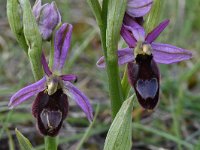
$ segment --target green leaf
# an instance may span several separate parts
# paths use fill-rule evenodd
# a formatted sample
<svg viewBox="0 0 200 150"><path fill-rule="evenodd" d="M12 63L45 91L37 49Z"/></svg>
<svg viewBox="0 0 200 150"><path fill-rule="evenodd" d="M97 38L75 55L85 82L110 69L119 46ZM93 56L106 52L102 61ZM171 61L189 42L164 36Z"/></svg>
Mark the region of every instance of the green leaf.
<svg viewBox="0 0 200 150"><path fill-rule="evenodd" d="M121 81L122 86L123 94L126 100L126 98L127 98L131 87L129 82L128 79L127 66L127 64L124 71L123 77Z"/></svg>
<svg viewBox="0 0 200 150"><path fill-rule="evenodd" d="M24 34L28 48L28 53L32 69L34 77L37 80L41 79L43 76L43 71L41 62L42 44L42 38L40 34L39 29L34 16L32 12L31 6L29 0L19 0L23 13L23 28Z"/></svg>
<svg viewBox="0 0 200 150"><path fill-rule="evenodd" d="M131 139L132 135L132 118L131 114L133 106L133 96L130 97L130 98L125 101L124 101L111 126L108 132L105 143L104 148L104 150L130 150L132 145Z"/></svg>
<svg viewBox="0 0 200 150"><path fill-rule="evenodd" d="M29 140L24 136L23 135L18 129L17 131L17 127L15 130L18 141L20 145L20 149L23 150L32 150L32 146Z"/></svg>
<svg viewBox="0 0 200 150"><path fill-rule="evenodd" d="M18 2L18 0L7 0L7 13L8 21L10 25L10 27L12 31L16 37L17 40L19 44L24 50L27 54L28 48L28 47L26 43L23 31L23 28L22 23L20 17L21 13L20 15L20 8Z"/></svg>
<svg viewBox="0 0 200 150"><path fill-rule="evenodd" d="M94 15L96 19L98 25L101 27L102 25L101 11L101 7L98 0L87 0L88 3L91 8Z"/></svg>

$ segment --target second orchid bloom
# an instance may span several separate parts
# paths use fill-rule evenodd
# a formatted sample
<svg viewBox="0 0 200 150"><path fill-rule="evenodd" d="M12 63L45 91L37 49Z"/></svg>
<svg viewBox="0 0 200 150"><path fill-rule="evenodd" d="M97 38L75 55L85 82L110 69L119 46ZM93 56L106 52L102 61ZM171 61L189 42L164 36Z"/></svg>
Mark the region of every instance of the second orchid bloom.
<svg viewBox="0 0 200 150"><path fill-rule="evenodd" d="M158 43L154 42L155 40L165 28L169 24L169 20L165 20L160 24L152 31L146 35L143 27L136 22L132 20L127 20L127 25L123 24L121 30L121 34L124 39L129 47L123 49L117 50L118 60L118 65L128 64L128 73L129 81L135 91L138 100L141 106L145 109L151 110L155 108L158 103L159 99L160 78L160 74L157 65L157 63L169 64L178 62L192 58L192 54L190 51L167 44ZM100 69L105 67L105 61L103 56L98 60L97 65Z"/></svg>
<svg viewBox="0 0 200 150"><path fill-rule="evenodd" d="M52 70L50 70L46 61L44 54L42 56L42 62L45 74L45 76L40 80L20 90L12 96L10 100L9 107L12 108L27 100L32 96L37 95L32 107L32 112L37 121L37 125L40 132L44 135L53 136L57 135L61 127L64 120L67 116L68 110L68 97L74 100L77 104L85 113L90 122L93 118L93 113L91 105L88 98L77 88L70 82L77 81L77 76L70 74L66 75L62 75L62 69L65 63L70 45L72 30L72 25L65 23L55 32L54 47L54 62Z"/></svg>

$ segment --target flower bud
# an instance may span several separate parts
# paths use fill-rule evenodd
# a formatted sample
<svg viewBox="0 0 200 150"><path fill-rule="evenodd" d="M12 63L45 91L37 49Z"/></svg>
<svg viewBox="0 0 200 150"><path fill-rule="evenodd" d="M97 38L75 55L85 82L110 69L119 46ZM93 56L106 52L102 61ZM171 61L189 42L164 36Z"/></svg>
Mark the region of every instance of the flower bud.
<svg viewBox="0 0 200 150"><path fill-rule="evenodd" d="M127 2L127 6L126 13L132 17L142 17L147 14L150 10L153 2L153 0L128 0Z"/></svg>
<svg viewBox="0 0 200 150"><path fill-rule="evenodd" d="M61 19L60 12L59 12L57 7L55 3L55 2L50 3L52 4L46 3L48 4L41 5L41 0L37 0L35 3L35 5L33 7L33 13L35 17L39 27L40 33L44 41L45 40L50 40L53 31L56 27L58 25L61 23Z"/></svg>
<svg viewBox="0 0 200 150"><path fill-rule="evenodd" d="M123 22L125 25L132 26L133 22L137 22L139 25L143 25L144 21L143 16L145 16L150 10L152 6L153 0L127 0L127 4L126 13L125 13Z"/></svg>

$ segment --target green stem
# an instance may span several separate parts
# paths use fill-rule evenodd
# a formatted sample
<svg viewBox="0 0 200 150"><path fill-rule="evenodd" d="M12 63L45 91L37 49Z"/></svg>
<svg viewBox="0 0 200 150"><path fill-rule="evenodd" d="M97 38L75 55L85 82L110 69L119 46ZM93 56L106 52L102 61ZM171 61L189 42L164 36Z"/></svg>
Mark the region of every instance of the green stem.
<svg viewBox="0 0 200 150"><path fill-rule="evenodd" d="M118 88L121 86L119 80L119 74L118 67L117 56L116 55L112 56L115 58L111 60L110 61L110 57L108 58L106 42L106 38L107 20L108 2L110 0L105 0L103 1L102 12L102 26L100 26L101 41L102 43L103 50L106 63L106 68L108 79L109 88L109 92L111 103L112 117L114 118L120 108L122 104L122 95L121 88Z"/></svg>
<svg viewBox="0 0 200 150"><path fill-rule="evenodd" d="M113 119L122 105L123 97L121 84L119 76L118 63L118 58L116 54L118 40L121 26L125 9L126 0L121 1L119 0L116 3L115 0L103 0L102 7L102 9L100 6L98 0L87 0L96 18L97 22L98 25L100 29L101 39L102 46L106 63L106 68L108 79L109 89L109 93L111 101L112 117L113 115ZM109 19L108 17L108 10L112 16L113 15L114 15L114 19L111 15ZM109 2L113 10L108 9ZM120 5L124 6L119 9L115 9ZM113 21L114 21L118 22L116 23L118 24L113 26ZM112 6L113 2L116 5ZM114 11L118 10L118 12Z"/></svg>
<svg viewBox="0 0 200 150"><path fill-rule="evenodd" d="M112 117L114 118L120 108L122 104L122 100L121 99L122 95L121 88L118 88L121 86L119 82L119 73L118 69L117 58L115 58L115 60L108 61L107 56L106 38L106 29L102 28L101 29L101 37L102 45L104 53L104 55L106 63L106 70L108 78L109 90L109 92L111 103Z"/></svg>
<svg viewBox="0 0 200 150"><path fill-rule="evenodd" d="M111 60L106 59L108 60L106 61L107 67L107 71L109 87L109 92L111 101L112 117L114 118L119 110L122 104L123 98L121 85L119 76L118 63L117 58L115 58ZM107 57L109 57L108 55Z"/></svg>
<svg viewBox="0 0 200 150"><path fill-rule="evenodd" d="M81 132L83 133L79 133L66 137L65 137L61 139L60 139L58 143L60 144L64 144L74 142L83 137L85 133L86 132ZM89 137L96 136L94 135L99 135L108 131L109 127L109 126L105 124L101 124L97 126L93 129L91 131L89 134ZM45 145L44 147L44 145L41 145L36 147L35 146L34 150L44 150Z"/></svg>
<svg viewBox="0 0 200 150"><path fill-rule="evenodd" d="M118 41L120 37L120 31L125 11L127 1L125 0L110 0L106 3L105 1L104 4L108 6L102 8L107 8L107 15L106 38L107 55L106 56L106 67L108 76L109 90L110 97L111 101L112 117L114 118L121 106L124 99L122 88L120 80L118 64L118 57L116 51L117 53L118 45ZM106 41L101 41L104 42Z"/></svg>
<svg viewBox="0 0 200 150"><path fill-rule="evenodd" d="M106 40L106 36L107 22L107 18L108 4L109 0L103 0L102 9L101 16L102 22L102 26L98 26L100 27L101 40L104 54L105 59L107 60L107 53Z"/></svg>
<svg viewBox="0 0 200 150"><path fill-rule="evenodd" d="M54 137L46 136L45 139L45 150L57 150L57 146L58 140L57 141L58 137Z"/></svg>

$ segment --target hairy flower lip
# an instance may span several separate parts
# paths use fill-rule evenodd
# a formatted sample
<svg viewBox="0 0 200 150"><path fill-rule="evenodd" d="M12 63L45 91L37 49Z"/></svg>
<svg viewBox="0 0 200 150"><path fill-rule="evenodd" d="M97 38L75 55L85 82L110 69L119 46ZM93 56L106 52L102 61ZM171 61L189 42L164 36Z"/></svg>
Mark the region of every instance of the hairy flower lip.
<svg viewBox="0 0 200 150"><path fill-rule="evenodd" d="M134 62L129 62L127 68L128 66L128 76L129 82L134 89L139 103L144 109L152 110L155 109L159 101L159 91L160 75L159 70L154 60L153 61L153 56L140 54L136 57L136 61Z"/></svg>
<svg viewBox="0 0 200 150"><path fill-rule="evenodd" d="M32 113L35 118L36 118L37 122L37 126L41 134L51 136L56 136L58 133L62 125L63 120L67 117L68 111L68 100L67 96L63 93L61 89L59 89L53 95L49 95L44 91L40 92L33 103L32 108Z"/></svg>

